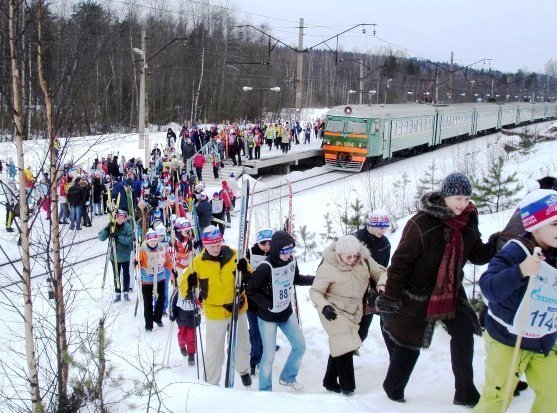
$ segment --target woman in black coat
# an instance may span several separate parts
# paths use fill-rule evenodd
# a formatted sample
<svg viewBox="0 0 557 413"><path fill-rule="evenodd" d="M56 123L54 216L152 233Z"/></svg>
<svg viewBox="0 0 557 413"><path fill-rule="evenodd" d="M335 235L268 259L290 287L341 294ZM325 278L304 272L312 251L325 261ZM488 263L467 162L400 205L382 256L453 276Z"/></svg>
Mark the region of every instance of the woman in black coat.
<svg viewBox="0 0 557 413"><path fill-rule="evenodd" d="M474 204L470 202L472 187L467 177L460 173L452 173L446 177L439 192L426 193L422 196L420 211L409 220L405 227L399 244L393 255L384 292L376 301L377 308L384 316L384 326L391 355L389 368L383 386L388 397L394 401L405 402L404 391L420 353L420 348L428 348L431 343L435 323L442 320L451 338L451 358L455 382L454 405L475 406L480 395L473 382L473 333L481 334L478 319L469 303L462 285L464 265L468 260L477 265L486 264L495 252L494 243L483 244L478 227L478 213Z"/></svg>

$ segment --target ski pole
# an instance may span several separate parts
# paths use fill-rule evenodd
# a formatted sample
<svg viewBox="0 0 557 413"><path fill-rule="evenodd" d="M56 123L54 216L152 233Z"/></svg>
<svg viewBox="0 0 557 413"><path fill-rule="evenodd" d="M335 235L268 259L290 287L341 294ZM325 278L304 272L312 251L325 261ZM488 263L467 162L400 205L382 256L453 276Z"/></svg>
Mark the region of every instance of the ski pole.
<svg viewBox="0 0 557 413"><path fill-rule="evenodd" d="M501 413L505 413L511 400L511 394L513 390L513 375L516 375L515 370L517 370L519 366L519 357L521 350L520 348L523 336L523 331L527 323L528 313L530 302L530 292L533 285L529 277L527 289L524 295L524 303L521 312L517 314L520 318L519 328L516 341L514 348L512 361L510 365L509 371L505 387L505 395L501 409ZM540 247L535 247L532 255L540 255L542 251Z"/></svg>

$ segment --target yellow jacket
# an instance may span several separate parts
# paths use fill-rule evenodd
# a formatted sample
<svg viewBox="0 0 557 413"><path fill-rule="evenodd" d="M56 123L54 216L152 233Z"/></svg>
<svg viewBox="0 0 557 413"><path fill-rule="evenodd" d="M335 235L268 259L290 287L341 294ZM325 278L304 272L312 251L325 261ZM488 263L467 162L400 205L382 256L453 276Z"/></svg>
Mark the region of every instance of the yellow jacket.
<svg viewBox="0 0 557 413"><path fill-rule="evenodd" d="M231 307L234 296L237 252L233 249L223 244L220 256L216 258L211 257L205 249L193 258L191 265L185 269L179 281L180 296L185 297L189 287L187 279L189 274L193 272L197 274L201 291L200 296L203 301L203 307L205 315L208 319L219 320L230 318L232 313L223 306L226 305ZM240 309L240 313L244 313L247 309L247 301L244 290L242 290L240 300L243 304ZM252 272L252 268L248 265L248 270Z"/></svg>

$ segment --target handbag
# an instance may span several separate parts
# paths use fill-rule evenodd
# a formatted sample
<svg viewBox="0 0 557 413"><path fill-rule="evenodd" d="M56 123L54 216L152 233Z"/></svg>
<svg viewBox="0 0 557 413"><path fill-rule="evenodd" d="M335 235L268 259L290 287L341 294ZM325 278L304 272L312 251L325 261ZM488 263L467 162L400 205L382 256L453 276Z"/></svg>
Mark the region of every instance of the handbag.
<svg viewBox="0 0 557 413"><path fill-rule="evenodd" d="M371 277L366 290L363 297L363 314L365 315L378 313L378 312L375 306L375 301L379 294L375 287L372 286L372 281ZM369 272L371 272L369 261L365 260Z"/></svg>

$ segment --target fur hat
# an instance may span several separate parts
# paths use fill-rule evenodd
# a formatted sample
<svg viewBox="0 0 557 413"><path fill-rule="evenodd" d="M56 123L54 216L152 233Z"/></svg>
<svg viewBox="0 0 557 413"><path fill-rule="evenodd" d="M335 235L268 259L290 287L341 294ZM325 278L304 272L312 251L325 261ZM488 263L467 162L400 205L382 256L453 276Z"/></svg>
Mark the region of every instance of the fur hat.
<svg viewBox="0 0 557 413"><path fill-rule="evenodd" d="M354 254L360 251L361 244L355 236L351 235L346 235L341 237L336 241L335 248L335 252L338 254Z"/></svg>
<svg viewBox="0 0 557 413"><path fill-rule="evenodd" d="M201 237L203 245L210 245L219 243L223 241L223 239L222 235L220 231L216 226L212 225L210 225L203 230Z"/></svg>
<svg viewBox="0 0 557 413"><path fill-rule="evenodd" d="M367 225L373 227L386 228L390 227L390 219L387 212L383 210L374 210L369 216Z"/></svg>
<svg viewBox="0 0 557 413"><path fill-rule="evenodd" d="M529 193L520 201L519 206L523 225L526 231L532 232L541 227L551 223L557 220L557 191L545 189L539 189Z"/></svg>
<svg viewBox="0 0 557 413"><path fill-rule="evenodd" d="M442 183L440 194L444 199L451 196L472 196L472 186L469 179L463 174L459 172L454 172L445 177Z"/></svg>

